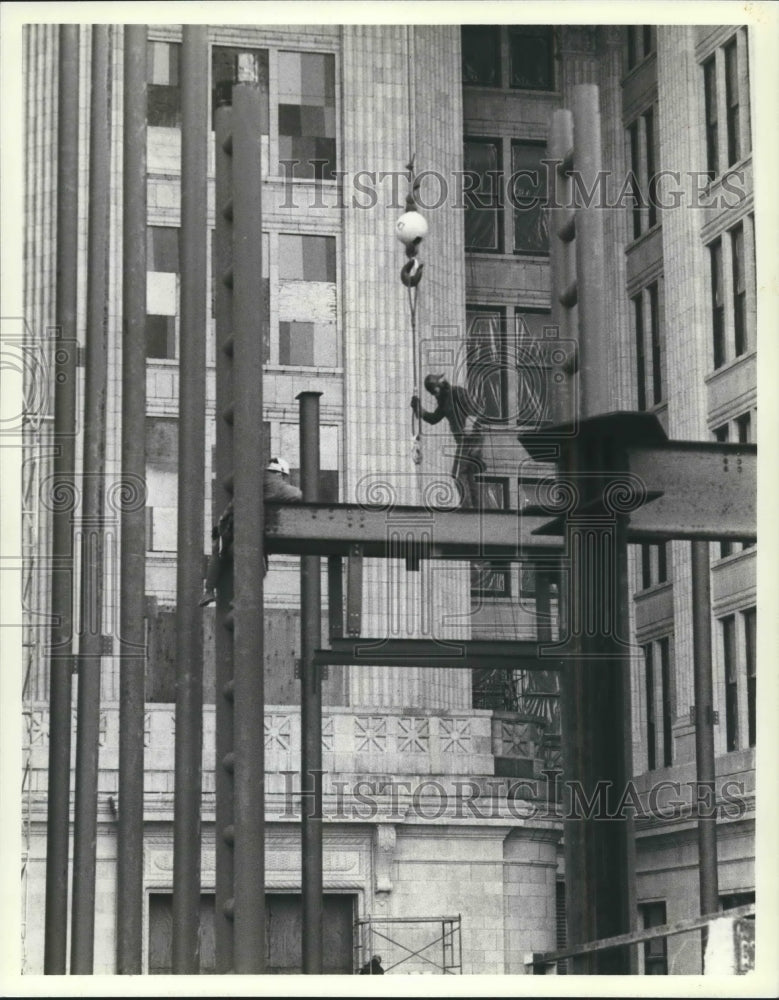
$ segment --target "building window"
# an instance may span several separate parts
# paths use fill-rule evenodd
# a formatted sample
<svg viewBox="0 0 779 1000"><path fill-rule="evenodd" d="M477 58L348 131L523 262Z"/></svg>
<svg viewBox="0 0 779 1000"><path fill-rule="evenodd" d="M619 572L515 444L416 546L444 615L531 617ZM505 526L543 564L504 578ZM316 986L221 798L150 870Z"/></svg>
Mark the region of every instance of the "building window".
<svg viewBox="0 0 779 1000"><path fill-rule="evenodd" d="M180 128L181 123L180 58L181 44L159 41L150 41L147 45L147 125L154 127Z"/></svg>
<svg viewBox="0 0 779 1000"><path fill-rule="evenodd" d="M742 222L730 230L732 269L734 336L735 356L740 356L746 353L747 347L747 306L744 243L744 227Z"/></svg>
<svg viewBox="0 0 779 1000"><path fill-rule="evenodd" d="M713 179L746 157L751 149L751 127L749 105L748 42L746 28L740 28L718 49L702 63L706 129L705 133L706 165L709 176ZM724 134L719 124L724 123Z"/></svg>
<svg viewBox="0 0 779 1000"><path fill-rule="evenodd" d="M211 50L212 98L212 129L213 127L213 113L220 103L232 103L232 87L241 80L255 81L268 78L268 49L244 49L214 45ZM268 115L266 102L265 113L262 117L261 128L264 135L268 134Z"/></svg>
<svg viewBox="0 0 779 1000"><path fill-rule="evenodd" d="M278 235L278 268L279 282L278 305L278 357L280 365L333 368L337 366L336 322L336 255L335 236L314 236L282 233Z"/></svg>
<svg viewBox="0 0 779 1000"><path fill-rule="evenodd" d="M502 220L500 186L502 173L500 140L491 139L478 139L466 138L464 148L464 158L465 174L467 179L465 201L465 249L470 250L500 252L502 248Z"/></svg>
<svg viewBox="0 0 779 1000"><path fill-rule="evenodd" d="M756 740L756 609L752 607L723 617L719 619L723 661L725 708L725 735L726 751L730 752L755 746Z"/></svg>
<svg viewBox="0 0 779 1000"><path fill-rule="evenodd" d="M644 975L668 975L667 956L667 939L659 937L644 942ZM666 925L666 905L664 901L639 904L639 909L644 929Z"/></svg>
<svg viewBox="0 0 779 1000"><path fill-rule="evenodd" d="M627 61L629 70L633 68L656 50L656 25L628 25L627 30Z"/></svg>
<svg viewBox="0 0 779 1000"><path fill-rule="evenodd" d="M174 552L177 547L178 467L178 419L169 417L147 417L145 441L147 502L146 513L147 538L146 545L147 551L162 552Z"/></svg>
<svg viewBox="0 0 779 1000"><path fill-rule="evenodd" d="M668 582L667 543L654 544L650 543L642 543L640 547L641 561L641 584L643 590Z"/></svg>
<svg viewBox="0 0 779 1000"><path fill-rule="evenodd" d="M523 25L523 27L509 27L510 72L510 87L515 88L548 91L554 90L554 32L552 27Z"/></svg>
<svg viewBox="0 0 779 1000"><path fill-rule="evenodd" d="M722 241L718 239L709 246L710 258L711 281L712 323L713 359L715 370L724 364L726 359L725 346L725 314L722 259Z"/></svg>
<svg viewBox="0 0 779 1000"><path fill-rule="evenodd" d="M712 180L718 172L718 147L719 139L716 76L716 61L714 55L703 64L706 138L706 156L707 170Z"/></svg>
<svg viewBox="0 0 779 1000"><path fill-rule="evenodd" d="M504 310L477 306L466 306L467 347L467 381L468 389L477 406L481 416L493 422L505 421L507 411L508 371L506 360L506 323Z"/></svg>
<svg viewBox="0 0 779 1000"><path fill-rule="evenodd" d="M477 598L506 598L511 596L511 564L501 560L479 560L471 562L471 596ZM495 510L510 509L509 480L503 477L479 477L480 504L481 508Z"/></svg>
<svg viewBox="0 0 779 1000"><path fill-rule="evenodd" d="M548 223L546 207L547 201L547 177L546 166L541 162L546 154L545 145L514 141L511 146L512 158L512 168L511 187L509 199L513 209L513 252L543 255L549 254Z"/></svg>
<svg viewBox="0 0 779 1000"><path fill-rule="evenodd" d="M665 336L661 298L661 284L659 279L632 297L636 351L636 369L637 403L638 409L643 410L647 409L648 405L657 406L665 402L667 378L666 365Z"/></svg>
<svg viewBox="0 0 779 1000"><path fill-rule="evenodd" d="M725 62L725 83L728 161L728 166L732 166L741 159L740 116L737 39L733 38L724 48Z"/></svg>
<svg viewBox="0 0 779 1000"><path fill-rule="evenodd" d="M335 56L330 54L281 51L278 55L278 112L279 158L281 165L292 163L292 178L335 180L336 160L335 106Z"/></svg>
<svg viewBox="0 0 779 1000"><path fill-rule="evenodd" d="M470 25L461 27L462 61L462 83L495 87L501 86L501 47L500 28L496 26Z"/></svg>
<svg viewBox="0 0 779 1000"><path fill-rule="evenodd" d="M736 656L735 615L730 615L720 620L720 624L722 639L725 676L726 738L726 748L728 752L736 750L739 744L739 720L737 656Z"/></svg>
<svg viewBox="0 0 779 1000"><path fill-rule="evenodd" d="M673 762L673 715L671 661L671 637L664 636L643 645L645 669L646 727L647 751L647 770L653 770L657 767L670 767Z"/></svg>
<svg viewBox="0 0 779 1000"><path fill-rule="evenodd" d="M147 229L147 279L146 354L148 359L173 360L177 357L176 342L176 333L179 308L179 228L150 225Z"/></svg>
<svg viewBox="0 0 779 1000"><path fill-rule="evenodd" d="M657 210L658 200L656 187L658 167L657 126L656 110L653 105L645 109L627 128L631 173L632 196L630 208L632 223L633 239L637 238L644 232L656 225L658 221Z"/></svg>
<svg viewBox="0 0 779 1000"><path fill-rule="evenodd" d="M719 907L720 911L725 911L748 905L755 905L756 901L756 894L754 890L748 890L719 895ZM753 915L750 919L754 919Z"/></svg>
<svg viewBox="0 0 779 1000"><path fill-rule="evenodd" d="M560 405L560 381L561 369L559 344L555 336L549 336L550 331L556 335L556 329L550 329L551 315L548 311L516 307L514 318L515 323L514 360L512 371L516 376L516 400L512 394L513 388L509 386L510 412L516 415L516 425L537 428L556 419Z"/></svg>
<svg viewBox="0 0 779 1000"><path fill-rule="evenodd" d="M747 716L747 725L748 745L753 748L756 744L756 608L752 608L742 612L745 640Z"/></svg>

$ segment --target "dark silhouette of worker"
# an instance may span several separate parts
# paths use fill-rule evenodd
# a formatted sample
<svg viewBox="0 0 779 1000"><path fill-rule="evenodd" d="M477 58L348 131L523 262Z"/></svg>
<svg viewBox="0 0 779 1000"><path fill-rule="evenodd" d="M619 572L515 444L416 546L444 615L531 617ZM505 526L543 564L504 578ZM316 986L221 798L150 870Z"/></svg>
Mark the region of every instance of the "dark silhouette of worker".
<svg viewBox="0 0 779 1000"><path fill-rule="evenodd" d="M448 422L457 446L451 475L457 481L463 507L479 507L479 490L476 478L483 470L483 428L476 405L467 389L456 385L452 386L442 375L427 374L424 381L425 389L436 398L437 406L434 411L427 411L422 407L418 396L412 396L411 406L417 416L433 426L445 418Z"/></svg>
<svg viewBox="0 0 779 1000"><path fill-rule="evenodd" d="M386 973L381 964L382 958L378 955L374 955L369 962L367 962L360 968L359 973L361 975L382 975Z"/></svg>
<svg viewBox="0 0 779 1000"><path fill-rule="evenodd" d="M212 529L212 549L207 569L203 595L200 600L200 607L214 603L222 566L222 562L233 539L233 501L231 500L216 525ZM263 492L265 501L286 502L298 502L302 500L302 491L289 482L290 467L284 459L273 457L266 469ZM264 573L268 569L267 557L264 557Z"/></svg>

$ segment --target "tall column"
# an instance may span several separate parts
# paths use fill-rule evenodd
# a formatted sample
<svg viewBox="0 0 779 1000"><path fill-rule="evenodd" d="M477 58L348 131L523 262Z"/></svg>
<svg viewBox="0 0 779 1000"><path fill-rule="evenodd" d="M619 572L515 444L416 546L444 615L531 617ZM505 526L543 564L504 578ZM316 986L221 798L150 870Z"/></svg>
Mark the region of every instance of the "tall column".
<svg viewBox="0 0 779 1000"><path fill-rule="evenodd" d="M408 188L403 170L413 152L417 171L435 171L451 186L453 173L462 166L462 114L458 27L344 26L343 43L344 76L351 81L343 105L344 167L348 178L361 170L388 172L378 184L378 202L370 208L353 208L347 191L344 225L344 254L346 441L346 501L379 501L387 504L388 531L402 530L402 515L392 507L440 500L450 485L451 456L443 453L452 442L447 428L424 428L421 466L413 463L410 401L414 388L413 342L407 293L398 276L406 257L394 231ZM430 231L420 250L426 268L418 291L417 334L421 377L433 364L452 377L464 333L465 294L462 246L462 214L436 177L430 175L419 190ZM439 564L408 573L403 562L365 560L362 635L467 637L468 579L466 567ZM470 680L465 672L352 667L350 682L353 703L365 706L417 705L428 708L469 708ZM429 524L434 534L436 517L431 512ZM450 31L451 45L441 36Z"/></svg>

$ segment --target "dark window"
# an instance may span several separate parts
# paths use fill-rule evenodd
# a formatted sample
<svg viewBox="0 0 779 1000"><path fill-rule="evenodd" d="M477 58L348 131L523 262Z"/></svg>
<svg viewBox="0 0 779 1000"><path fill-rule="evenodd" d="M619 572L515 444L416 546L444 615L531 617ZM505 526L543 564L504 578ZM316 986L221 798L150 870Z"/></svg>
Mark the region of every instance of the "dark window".
<svg viewBox="0 0 779 1000"><path fill-rule="evenodd" d="M725 64L725 87L727 115L728 166L732 166L741 159L740 116L737 40L733 38L724 48Z"/></svg>
<svg viewBox="0 0 779 1000"><path fill-rule="evenodd" d="M293 163L291 174L295 178L317 179L333 179L336 168L335 94L335 61L333 55L327 54L281 51L278 55L278 111L279 157L281 169L285 170L284 163Z"/></svg>
<svg viewBox="0 0 779 1000"><path fill-rule="evenodd" d="M488 86L501 86L500 28L496 26L469 25L461 27L462 55L462 84L474 84Z"/></svg>
<svg viewBox="0 0 779 1000"><path fill-rule="evenodd" d="M670 659L670 641L668 637L662 637L658 643L660 656L661 674L661 693L663 736L663 766L671 766L673 762L673 748L671 686Z"/></svg>
<svg viewBox="0 0 779 1000"><path fill-rule="evenodd" d="M654 25L628 25L627 30L628 69L632 69L655 50L655 34L656 30Z"/></svg>
<svg viewBox="0 0 779 1000"><path fill-rule="evenodd" d="M656 160L656 134L654 110L650 108L644 113L646 150L646 171L648 214L648 224L651 229L657 222Z"/></svg>
<svg viewBox="0 0 779 1000"><path fill-rule="evenodd" d="M471 562L471 596L478 597L505 598L511 596L511 564L500 560L479 560ZM479 482L480 506L484 509L508 509L510 501L508 478L500 477L482 477Z"/></svg>
<svg viewBox="0 0 779 1000"><path fill-rule="evenodd" d="M151 126L180 128L181 123L181 98L179 68L181 45L177 43L150 41L147 48L147 124Z"/></svg>
<svg viewBox="0 0 779 1000"><path fill-rule="evenodd" d="M639 410L647 409L646 386L646 363L644 341L645 337L643 311L643 294L639 294L632 299L634 312L636 347L637 406Z"/></svg>
<svg viewBox="0 0 779 1000"><path fill-rule="evenodd" d="M540 26L523 26L509 29L510 61L510 85L515 88L554 91L554 32L552 27Z"/></svg>
<svg viewBox="0 0 779 1000"><path fill-rule="evenodd" d="M725 314L723 280L722 251L722 242L718 239L710 245L711 286L712 302L712 328L714 369L720 368L725 362Z"/></svg>
<svg viewBox="0 0 779 1000"><path fill-rule="evenodd" d="M745 633L745 645L747 684L748 745L753 748L756 744L756 607L743 612L743 617Z"/></svg>
<svg viewBox="0 0 779 1000"><path fill-rule="evenodd" d="M737 430L737 437L738 443L750 443L752 440L751 413L748 412L736 418L735 422Z"/></svg>
<svg viewBox="0 0 779 1000"><path fill-rule="evenodd" d="M180 229L176 227L154 226L147 226L147 271L155 272L178 273L180 268L179 262L180 256L179 245Z"/></svg>
<svg viewBox="0 0 779 1000"><path fill-rule="evenodd" d="M212 77L211 108L213 129L213 114L219 103L232 103L232 86L240 80L267 80L268 72L268 51L260 49L244 49L222 46L213 46L211 61ZM263 134L268 134L268 115L266 105L260 126Z"/></svg>
<svg viewBox="0 0 779 1000"><path fill-rule="evenodd" d="M667 958L667 939L658 937L644 942L644 975L668 975ZM666 906L665 901L639 904L639 909L642 916L643 928L648 928L666 925Z"/></svg>
<svg viewBox="0 0 779 1000"><path fill-rule="evenodd" d="M632 217L633 239L640 237L642 227L641 220L642 197L640 187L641 168L639 122L635 121L628 127L633 192L631 213Z"/></svg>
<svg viewBox="0 0 779 1000"><path fill-rule="evenodd" d="M726 748L728 752L738 749L739 741L737 676L738 669L736 652L735 615L730 615L720 620L723 647L725 682L726 730Z"/></svg>
<svg viewBox="0 0 779 1000"><path fill-rule="evenodd" d="M747 311L745 265L744 254L744 231L743 224L739 224L731 230L732 270L734 299L733 304L735 340L735 356L742 356L747 350Z"/></svg>
<svg viewBox="0 0 779 1000"><path fill-rule="evenodd" d="M653 643L647 643L643 648L645 664L645 686L647 733L647 770L653 770L656 766L656 724L655 701L655 689L653 651Z"/></svg>
<svg viewBox="0 0 779 1000"><path fill-rule="evenodd" d="M716 61L713 55L703 64L705 108L706 138L706 154L707 170L711 179L717 176L719 164L718 149L718 122L716 76Z"/></svg>
<svg viewBox="0 0 779 1000"><path fill-rule="evenodd" d="M545 155L545 146L532 143L512 142L512 175L508 194L513 208L513 226L514 230L513 249L515 253L527 253L545 255L549 253L547 205L547 175L545 165L541 162Z"/></svg>
<svg viewBox="0 0 779 1000"><path fill-rule="evenodd" d="M501 173L500 143L496 140L465 139L464 160L466 180L465 209L465 242L467 250L474 250L500 252L502 246L502 220L500 191Z"/></svg>
<svg viewBox="0 0 779 1000"><path fill-rule="evenodd" d="M657 583L664 583L668 581L667 548L667 543L659 543L657 547L658 568L657 579Z"/></svg>
<svg viewBox="0 0 779 1000"><path fill-rule="evenodd" d="M566 407L565 390L565 377L561 370L559 344L550 333L551 314L547 311L517 307L514 312L515 338L513 347L512 376L516 376L517 397L516 406L516 425L537 428L555 419L555 414Z"/></svg>
<svg viewBox="0 0 779 1000"><path fill-rule="evenodd" d="M651 586L652 582L651 553L651 545L648 543L641 543L641 572L642 588L647 589Z"/></svg>
<svg viewBox="0 0 779 1000"><path fill-rule="evenodd" d="M468 389L478 408L480 414L491 421L498 422L505 420L507 411L507 379L505 314L503 310L468 306L466 312L467 336L467 361Z"/></svg>
<svg viewBox="0 0 779 1000"><path fill-rule="evenodd" d="M659 293L658 284L655 283L648 287L650 323L650 337L652 357L652 386L653 404L659 404L664 400L665 366L665 348L661 315L659 301Z"/></svg>
<svg viewBox="0 0 779 1000"><path fill-rule="evenodd" d="M755 905L756 901L756 895L755 891L742 891L733 893L726 894L719 897L719 906L721 911L725 911L748 905Z"/></svg>
<svg viewBox="0 0 779 1000"><path fill-rule="evenodd" d="M146 314L146 355L148 359L162 360L176 360L175 317L163 315Z"/></svg>

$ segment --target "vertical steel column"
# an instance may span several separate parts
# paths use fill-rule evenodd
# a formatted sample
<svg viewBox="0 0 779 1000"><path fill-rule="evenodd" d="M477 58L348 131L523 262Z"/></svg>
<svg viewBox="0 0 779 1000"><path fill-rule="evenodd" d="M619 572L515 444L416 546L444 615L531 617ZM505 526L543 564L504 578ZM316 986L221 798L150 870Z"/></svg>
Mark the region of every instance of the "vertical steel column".
<svg viewBox="0 0 779 1000"><path fill-rule="evenodd" d="M173 973L199 973L199 943L203 674L202 614L198 605L203 576L204 525L205 379L205 338L208 289L206 259L207 220L208 60L208 38L206 26L183 26L182 65L181 300L179 391L179 472L178 476L177 633L173 906Z"/></svg>
<svg viewBox="0 0 779 1000"><path fill-rule="evenodd" d="M605 294L606 286L603 216L606 207L596 203L594 207L576 211L576 251L580 378L579 383L581 416L591 416L611 410L611 381L609 377L611 346L609 332L605 326ZM589 192L601 174L602 164L599 101L599 89L594 83L574 86L573 98L574 147L575 151L574 169L583 179Z"/></svg>
<svg viewBox="0 0 779 1000"><path fill-rule="evenodd" d="M267 77L264 69L257 83L238 83L233 89L233 121L232 144L234 191L233 214L234 423L233 427L236 462L234 477L234 621L234 729L235 751L234 786L235 832L234 866L239 876L235 881L234 910L235 972L240 973L262 973L265 967L264 852L265 848L264 775L263 592L264 473L263 462L263 326L265 313L262 286L262 213L261 128L267 100Z"/></svg>
<svg viewBox="0 0 779 1000"><path fill-rule="evenodd" d="M322 707L321 681L313 660L313 651L321 645L321 592L320 557L307 555L301 557L301 824L303 917L302 934L303 973L321 975L323 960L322 942L323 894L322 753L321 749ZM319 399L322 392L310 391L298 394L300 409L300 479L303 501L314 502L318 501L320 462Z"/></svg>
<svg viewBox="0 0 779 1000"><path fill-rule="evenodd" d="M577 442L567 449L567 473L584 509L569 514L569 547L572 567L568 598L570 657L562 678L563 757L567 780L565 838L566 860L566 896L569 906L569 943L575 944L628 932L636 918L632 906L631 825L616 811L631 773L630 680L627 604L627 550L624 517L609 499L612 488L620 488L620 472L627 467L617 442L602 439L585 441L580 431ZM579 393L577 414L586 418L610 410L609 341L604 308L605 271L602 205L577 205L575 223L576 284L564 303L578 306ZM573 88L573 169L590 192L601 177L601 146L598 86L587 84ZM627 974L631 968L630 950L626 948L574 959L574 973ZM571 781L576 783L590 802L595 797L596 814L574 816ZM598 504L601 510L588 515L587 504Z"/></svg>
<svg viewBox="0 0 779 1000"><path fill-rule="evenodd" d="M232 564L222 567L217 592L215 619L215 777L216 806L215 827L215 935L216 971L223 974L233 972L234 930L232 907L234 894L234 835L233 770L228 763L234 759L233 702L233 639L231 607L234 598ZM233 347L232 293L223 279L225 273L232 265L232 158L230 154L232 111L229 105L221 104L215 111L215 220L212 265L216 334L216 444L212 504L214 525L231 500L233 491L233 429L225 414L233 407L232 363Z"/></svg>
<svg viewBox="0 0 779 1000"><path fill-rule="evenodd" d="M100 696L101 675L107 371L107 330L110 164L109 146L111 74L109 60L110 28L106 25L92 25L92 39L87 290L87 315L84 412L83 503L82 508L80 622L78 669L78 717L76 753L74 847L71 953L71 974L91 974L93 970L94 942Z"/></svg>
<svg viewBox="0 0 779 1000"><path fill-rule="evenodd" d="M691 559L695 718L696 772L698 791L698 835L700 910L701 915L717 912L719 906L716 813L715 757L714 751L711 607L709 547L708 541L692 541L690 545Z"/></svg>
<svg viewBox="0 0 779 1000"><path fill-rule="evenodd" d="M120 617L119 802L117 853L117 970L121 975L142 973L144 768L145 650L145 459L146 369L145 328L146 306L146 227L147 223L146 166L147 32L145 25L124 26L123 117L122 396L122 473Z"/></svg>
<svg viewBox="0 0 779 1000"><path fill-rule="evenodd" d="M52 498L66 502L52 503L52 541L50 665L48 792L44 966L44 973L59 975L67 973L68 879L71 732L73 608L73 520L76 494L75 485L76 336L77 300L79 89L79 29L77 25L59 26L56 270L56 307L57 343L55 352L54 441L56 448L53 461Z"/></svg>

